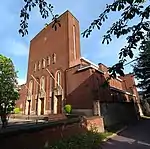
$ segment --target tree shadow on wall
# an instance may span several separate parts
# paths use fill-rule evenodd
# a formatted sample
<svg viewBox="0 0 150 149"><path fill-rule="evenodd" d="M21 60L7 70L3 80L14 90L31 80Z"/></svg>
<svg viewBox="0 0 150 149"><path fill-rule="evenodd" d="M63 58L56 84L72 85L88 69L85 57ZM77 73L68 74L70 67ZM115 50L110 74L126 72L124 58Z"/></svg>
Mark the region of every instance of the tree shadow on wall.
<svg viewBox="0 0 150 149"><path fill-rule="evenodd" d="M79 113L83 115L89 115L94 113L93 108L94 110L94 101L100 101L100 106L101 114L104 118L104 123L106 126L113 125L120 123L122 123L126 126L126 123L130 123L135 120L135 122L137 118L134 104L131 102L126 103L127 99L124 92L107 84L104 83L107 82L107 81L103 74L99 72L95 71L92 75L89 75L89 71L87 69L86 71L79 73L81 72L74 72L74 74L70 83L72 83L71 85L75 87L70 91L70 92L67 97L67 104L71 104L73 109L74 109ZM76 80L77 81L72 81L72 80Z"/></svg>

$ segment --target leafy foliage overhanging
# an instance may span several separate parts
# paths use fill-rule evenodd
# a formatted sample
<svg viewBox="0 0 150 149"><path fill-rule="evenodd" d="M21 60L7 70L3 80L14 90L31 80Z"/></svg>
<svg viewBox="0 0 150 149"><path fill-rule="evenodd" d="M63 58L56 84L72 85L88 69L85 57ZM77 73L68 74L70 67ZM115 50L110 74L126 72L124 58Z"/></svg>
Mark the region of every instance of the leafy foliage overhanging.
<svg viewBox="0 0 150 149"><path fill-rule="evenodd" d="M142 49L141 49L137 63L134 66L134 72L136 77L139 81L139 82L138 86L145 91L144 95L145 94L144 98L146 99L147 97L147 99L150 98L150 42L149 40L145 42Z"/></svg>

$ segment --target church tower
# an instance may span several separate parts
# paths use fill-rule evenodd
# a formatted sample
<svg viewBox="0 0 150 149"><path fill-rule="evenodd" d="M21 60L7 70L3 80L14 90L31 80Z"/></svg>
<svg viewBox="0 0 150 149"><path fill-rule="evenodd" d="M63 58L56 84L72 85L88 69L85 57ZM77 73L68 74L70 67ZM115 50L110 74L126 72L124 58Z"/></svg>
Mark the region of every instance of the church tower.
<svg viewBox="0 0 150 149"><path fill-rule="evenodd" d="M71 67L80 63L80 56L81 58L80 49L80 36L79 21L68 11L67 10L68 20L68 38L69 44L68 44L69 60L69 67Z"/></svg>

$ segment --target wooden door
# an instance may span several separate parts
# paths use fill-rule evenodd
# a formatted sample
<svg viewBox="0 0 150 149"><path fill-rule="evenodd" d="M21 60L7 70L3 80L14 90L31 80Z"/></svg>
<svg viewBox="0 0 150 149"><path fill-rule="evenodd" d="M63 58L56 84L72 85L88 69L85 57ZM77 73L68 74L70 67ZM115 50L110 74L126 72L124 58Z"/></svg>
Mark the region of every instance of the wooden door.
<svg viewBox="0 0 150 149"><path fill-rule="evenodd" d="M44 98L42 98L41 101L41 115L44 115Z"/></svg>
<svg viewBox="0 0 150 149"><path fill-rule="evenodd" d="M38 99L36 99L36 115L38 115Z"/></svg>
<svg viewBox="0 0 150 149"><path fill-rule="evenodd" d="M57 97L57 114L63 113L62 112L62 96L60 95L58 96Z"/></svg>
<svg viewBox="0 0 150 149"><path fill-rule="evenodd" d="M29 101L28 110L28 115L30 115L31 102L29 99L28 103Z"/></svg>

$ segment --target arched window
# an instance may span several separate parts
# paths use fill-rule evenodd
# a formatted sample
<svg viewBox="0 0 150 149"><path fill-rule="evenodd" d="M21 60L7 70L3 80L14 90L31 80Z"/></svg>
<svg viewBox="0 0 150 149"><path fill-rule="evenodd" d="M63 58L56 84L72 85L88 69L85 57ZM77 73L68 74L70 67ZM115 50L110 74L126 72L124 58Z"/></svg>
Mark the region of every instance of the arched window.
<svg viewBox="0 0 150 149"><path fill-rule="evenodd" d="M76 59L77 58L76 53L76 29L74 24L73 26L73 51L74 59Z"/></svg>
<svg viewBox="0 0 150 149"><path fill-rule="evenodd" d="M36 87L36 94L40 93L39 92L39 83L38 85L39 81L39 78L37 78ZM38 83L37 84L37 82L38 82Z"/></svg>
<svg viewBox="0 0 150 149"><path fill-rule="evenodd" d="M50 79L50 97L52 97L52 93L54 88L54 80L51 76Z"/></svg>
<svg viewBox="0 0 150 149"><path fill-rule="evenodd" d="M41 62L39 60L38 64L38 68L40 71L41 67Z"/></svg>
<svg viewBox="0 0 150 149"><path fill-rule="evenodd" d="M44 92L45 90L45 77L43 75L40 80L40 91Z"/></svg>
<svg viewBox="0 0 150 149"><path fill-rule="evenodd" d="M33 81L32 79L29 83L29 95L31 96L33 93Z"/></svg>
<svg viewBox="0 0 150 149"><path fill-rule="evenodd" d="M45 68L46 62L44 58L42 60L42 68Z"/></svg>
<svg viewBox="0 0 150 149"><path fill-rule="evenodd" d="M54 52L52 56L53 64L57 63L56 62L56 54Z"/></svg>
<svg viewBox="0 0 150 149"><path fill-rule="evenodd" d="M34 67L34 71L38 70L37 69L37 66L35 62Z"/></svg>
<svg viewBox="0 0 150 149"><path fill-rule="evenodd" d="M50 63L50 56L48 56L47 59L47 64L49 67Z"/></svg>
<svg viewBox="0 0 150 149"><path fill-rule="evenodd" d="M60 86L61 84L61 72L59 71L57 71L56 75L56 79L57 83L56 81L56 86Z"/></svg>

